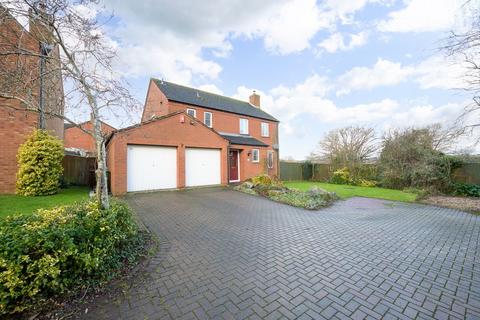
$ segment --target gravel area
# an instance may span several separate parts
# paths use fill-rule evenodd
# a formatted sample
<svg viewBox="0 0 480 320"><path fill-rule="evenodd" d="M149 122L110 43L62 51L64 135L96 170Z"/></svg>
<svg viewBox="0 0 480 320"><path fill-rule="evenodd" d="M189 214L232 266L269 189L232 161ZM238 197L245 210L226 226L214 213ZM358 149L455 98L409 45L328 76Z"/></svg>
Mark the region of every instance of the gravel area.
<svg viewBox="0 0 480 320"><path fill-rule="evenodd" d="M475 212L480 214L480 198L459 197L447 196L432 196L422 201L422 203L439 206L467 211Z"/></svg>

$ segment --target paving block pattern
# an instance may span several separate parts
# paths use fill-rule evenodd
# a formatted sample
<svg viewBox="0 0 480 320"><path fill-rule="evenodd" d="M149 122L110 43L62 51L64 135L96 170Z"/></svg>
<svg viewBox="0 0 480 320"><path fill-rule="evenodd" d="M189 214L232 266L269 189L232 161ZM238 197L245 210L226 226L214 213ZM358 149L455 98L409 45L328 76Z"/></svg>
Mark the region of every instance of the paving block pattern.
<svg viewBox="0 0 480 320"><path fill-rule="evenodd" d="M337 202L332 207L317 211L307 211L227 189L200 189L180 192L162 192L129 196L128 200L146 226L160 238L160 251L148 264L146 272L138 275L132 283L122 289L124 293L112 299L104 298L96 302L82 318L101 319L432 319L480 319L480 217L464 212L430 206L360 198Z"/></svg>

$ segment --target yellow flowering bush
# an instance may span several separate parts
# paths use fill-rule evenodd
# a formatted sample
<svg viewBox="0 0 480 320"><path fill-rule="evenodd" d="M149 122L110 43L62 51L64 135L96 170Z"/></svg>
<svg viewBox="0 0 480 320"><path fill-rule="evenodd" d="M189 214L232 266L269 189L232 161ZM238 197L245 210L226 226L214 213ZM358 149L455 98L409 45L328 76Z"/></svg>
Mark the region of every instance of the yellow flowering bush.
<svg viewBox="0 0 480 320"><path fill-rule="evenodd" d="M46 130L35 130L32 134L20 147L17 156L19 167L17 175L17 194L28 196L49 195L57 193L59 185L60 178L63 171L62 162L64 154L63 145L61 140L51 135Z"/></svg>
<svg viewBox="0 0 480 320"><path fill-rule="evenodd" d="M77 287L104 281L112 277L125 261L131 261L136 258L143 242L129 207L121 202L113 201L109 210L103 210L94 202L87 202L45 210L38 210L35 214L28 216L23 215L9 216L0 221L0 316L23 311L56 295L64 293Z"/></svg>

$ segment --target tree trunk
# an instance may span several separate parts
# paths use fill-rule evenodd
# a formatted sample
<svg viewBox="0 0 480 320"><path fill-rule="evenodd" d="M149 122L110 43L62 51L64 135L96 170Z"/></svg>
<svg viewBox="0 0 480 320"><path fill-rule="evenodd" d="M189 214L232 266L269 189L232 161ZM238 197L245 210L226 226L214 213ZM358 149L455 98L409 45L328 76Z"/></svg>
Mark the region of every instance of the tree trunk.
<svg viewBox="0 0 480 320"><path fill-rule="evenodd" d="M97 168L96 171L96 198L101 207L105 209L109 209L109 204L108 189L107 178L106 155L105 142L101 128L101 123L99 120L97 115L92 115L93 132L96 143Z"/></svg>

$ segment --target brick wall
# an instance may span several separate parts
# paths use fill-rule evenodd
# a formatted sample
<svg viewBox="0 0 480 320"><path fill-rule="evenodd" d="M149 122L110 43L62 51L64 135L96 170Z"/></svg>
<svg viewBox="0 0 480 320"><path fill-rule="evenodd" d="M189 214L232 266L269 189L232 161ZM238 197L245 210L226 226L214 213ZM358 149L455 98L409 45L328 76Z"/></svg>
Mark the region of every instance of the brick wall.
<svg viewBox="0 0 480 320"><path fill-rule="evenodd" d="M273 168L268 168L267 161L267 154L269 151L273 151L273 149L269 147L243 146L242 145L231 145L230 148L239 150L240 164L240 180L243 181L249 178L262 174L267 174L271 176L278 176L278 162L276 161L275 152L274 155ZM260 157L258 162L253 162L251 154L252 149L258 149Z"/></svg>
<svg viewBox="0 0 480 320"><path fill-rule="evenodd" d="M150 120L153 116L162 116L166 115L171 112L168 107L168 100L164 94L152 80L150 80L142 116L142 122Z"/></svg>
<svg viewBox="0 0 480 320"><path fill-rule="evenodd" d="M8 102L0 99L0 120L0 139L1 143L0 162L0 194L11 194L15 192L16 180L16 174L18 170L17 160L16 157L19 147L38 125L38 113L7 108L6 105L11 103L18 104L17 100Z"/></svg>
<svg viewBox="0 0 480 320"><path fill-rule="evenodd" d="M26 54L11 54L0 57L0 89L11 96L19 97L29 103L20 103L20 99L0 99L0 173L0 193L14 193L17 169L16 155L19 147L33 130L38 127L39 83L40 61L38 57ZM18 52L19 47L26 52L38 54L40 46L38 39L24 29L4 8L0 5L0 52ZM59 71L46 83L45 100L48 111L57 110L63 114L63 87ZM46 116L46 129L63 140L63 120ZM46 65L46 71L56 68L54 64ZM59 54L57 49L54 54Z"/></svg>
<svg viewBox="0 0 480 320"><path fill-rule="evenodd" d="M96 149L95 142L94 138L77 127L70 127L65 130L64 139L64 144L65 148L73 148L82 149L89 152L94 153ZM116 130L116 129L111 126L107 124L102 122L101 127L103 132L105 136ZM81 127L88 131L92 131L92 126L91 122L86 122L82 124L81 123Z"/></svg>

